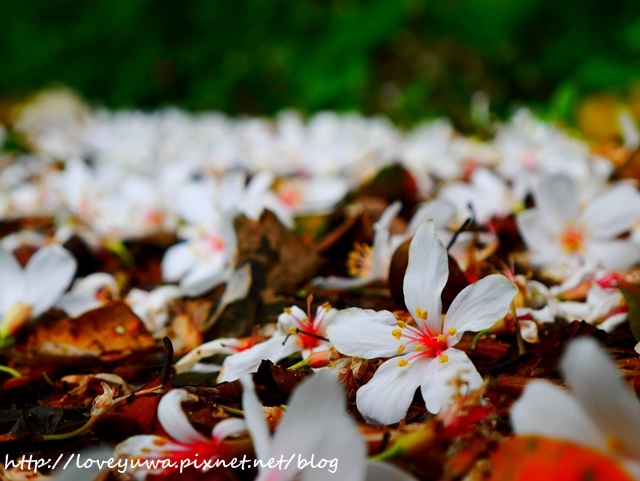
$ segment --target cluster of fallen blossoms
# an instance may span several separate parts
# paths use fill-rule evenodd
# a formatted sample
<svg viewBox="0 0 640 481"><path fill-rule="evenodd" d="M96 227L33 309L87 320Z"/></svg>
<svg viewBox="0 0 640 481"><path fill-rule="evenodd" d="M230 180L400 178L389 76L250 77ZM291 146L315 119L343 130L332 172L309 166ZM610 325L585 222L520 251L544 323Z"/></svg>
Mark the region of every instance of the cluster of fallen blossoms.
<svg viewBox="0 0 640 481"><path fill-rule="evenodd" d="M289 111L273 119L231 119L219 114L188 114L174 109L150 113L93 109L69 91L52 91L17 106L13 117L0 133L6 147L0 155L0 344L2 351L0 406L7 413L0 439L9 454L1 461L6 479L90 479L80 461L55 470L53 461L34 474L33 466L17 463L25 453L39 459L105 458L102 479L172 479L184 471L196 479L386 479L527 479L531 469L545 479L640 479L640 406L633 388L640 385L640 295L640 197L635 153L639 136L628 114L621 114L621 139L608 144L590 144L521 110L506 123L489 126L494 135L484 141L459 134L443 119L403 131L381 119L322 112L307 119ZM560 453L572 457L573 472L566 471Z"/></svg>

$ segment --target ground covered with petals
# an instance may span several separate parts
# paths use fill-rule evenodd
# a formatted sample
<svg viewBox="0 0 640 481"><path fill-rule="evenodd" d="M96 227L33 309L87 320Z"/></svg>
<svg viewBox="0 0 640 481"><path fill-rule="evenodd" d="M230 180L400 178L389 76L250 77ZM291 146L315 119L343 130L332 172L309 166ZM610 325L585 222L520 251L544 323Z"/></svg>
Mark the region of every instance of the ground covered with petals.
<svg viewBox="0 0 640 481"><path fill-rule="evenodd" d="M508 121L486 125L483 139L461 135L442 119L403 131L386 120L325 112L306 118L290 111L273 118L230 118L217 113L191 114L171 109L151 113L97 110L66 89L45 92L15 107L12 119L0 130L0 442L2 479L98 479L317 480L583 480L640 479L640 160L637 127L627 112L620 112L620 139L606 143L590 141L521 109ZM116 462L98 473L66 461L75 457ZM52 462L34 468L23 460L30 458Z"/></svg>

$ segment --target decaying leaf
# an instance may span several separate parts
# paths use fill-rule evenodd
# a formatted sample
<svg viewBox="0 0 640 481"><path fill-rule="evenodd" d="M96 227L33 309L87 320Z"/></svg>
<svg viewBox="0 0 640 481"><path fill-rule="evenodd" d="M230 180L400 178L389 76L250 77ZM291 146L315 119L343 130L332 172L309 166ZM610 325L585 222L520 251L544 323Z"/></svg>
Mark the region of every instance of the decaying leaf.
<svg viewBox="0 0 640 481"><path fill-rule="evenodd" d="M63 363L77 358L99 359L105 361L111 361L124 358L136 351L143 351L156 348L157 344L146 329L141 321L125 303L118 301L114 301L107 305L87 312L75 318L68 318L46 323L37 324L28 335L24 343L16 346L16 350L25 358L42 362L47 359Z"/></svg>

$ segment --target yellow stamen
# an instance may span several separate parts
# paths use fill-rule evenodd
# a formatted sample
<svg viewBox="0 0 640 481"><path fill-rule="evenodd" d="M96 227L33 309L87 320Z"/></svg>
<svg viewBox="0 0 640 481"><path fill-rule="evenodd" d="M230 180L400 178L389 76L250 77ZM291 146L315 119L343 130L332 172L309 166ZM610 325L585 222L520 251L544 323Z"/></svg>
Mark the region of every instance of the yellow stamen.
<svg viewBox="0 0 640 481"><path fill-rule="evenodd" d="M419 319L426 320L428 316L428 311L424 310L420 308L416 308L415 313L416 315Z"/></svg>
<svg viewBox="0 0 640 481"><path fill-rule="evenodd" d="M399 340L402 336L402 332L401 329L395 329L390 333L394 336L393 337Z"/></svg>
<svg viewBox="0 0 640 481"><path fill-rule="evenodd" d="M626 450L624 445L621 440L614 436L608 436L606 439L606 444L608 449L614 453L620 455L626 454Z"/></svg>
<svg viewBox="0 0 640 481"><path fill-rule="evenodd" d="M407 325L406 322L399 320L397 322L398 327L400 327L402 329L406 328Z"/></svg>
<svg viewBox="0 0 640 481"><path fill-rule="evenodd" d="M397 349L397 353L400 354L401 354L405 351L406 347L405 345L400 345Z"/></svg>
<svg viewBox="0 0 640 481"><path fill-rule="evenodd" d="M292 311L291 308L287 307L285 309L284 307L284 312L287 314L291 314Z"/></svg>
<svg viewBox="0 0 640 481"><path fill-rule="evenodd" d="M295 327L291 327L288 329L288 333L291 335L293 335L297 334L297 329Z"/></svg>
<svg viewBox="0 0 640 481"><path fill-rule="evenodd" d="M450 336L452 336L456 334L457 333L457 329L453 327L452 327L448 329L448 332Z"/></svg>
<svg viewBox="0 0 640 481"><path fill-rule="evenodd" d="M444 342L446 341L446 337L442 334L439 334L437 337L438 342Z"/></svg>
<svg viewBox="0 0 640 481"><path fill-rule="evenodd" d="M404 367L408 366L409 363L404 359L402 359L402 358L398 360L398 366L400 367Z"/></svg>
<svg viewBox="0 0 640 481"><path fill-rule="evenodd" d="M449 360L448 356L443 354L440 357L439 363L443 364L448 362Z"/></svg>
<svg viewBox="0 0 640 481"><path fill-rule="evenodd" d="M414 349L414 351L419 352L423 350L424 346L420 344L417 344Z"/></svg>
<svg viewBox="0 0 640 481"><path fill-rule="evenodd" d="M348 253L346 264L349 275L355 277L364 277L371 273L372 267L372 247L366 244L354 243L354 250Z"/></svg>
<svg viewBox="0 0 640 481"><path fill-rule="evenodd" d="M332 307L331 308L331 304L327 301L322 304L322 308L326 311L330 311Z"/></svg>

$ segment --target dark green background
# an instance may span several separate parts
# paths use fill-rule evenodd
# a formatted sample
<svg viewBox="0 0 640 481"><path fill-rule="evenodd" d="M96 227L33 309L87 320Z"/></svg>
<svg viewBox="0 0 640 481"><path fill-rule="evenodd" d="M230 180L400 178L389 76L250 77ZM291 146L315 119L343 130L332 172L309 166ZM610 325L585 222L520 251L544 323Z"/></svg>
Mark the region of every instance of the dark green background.
<svg viewBox="0 0 640 481"><path fill-rule="evenodd" d="M490 95L492 111L505 115L515 104L526 103L561 112L579 95L604 90L623 92L640 76L640 3L636 0L448 0L422 2L411 0L328 1L312 0L187 0L183 2L156 0L65 0L31 1L0 0L0 98L14 98L56 83L70 85L93 102L111 106L152 108L173 103L192 110L215 109L231 113L272 114L287 106L309 112L325 109L356 110L366 113L383 113L403 125L440 114L451 116L462 126L468 123L469 100L474 91L483 90Z"/></svg>

